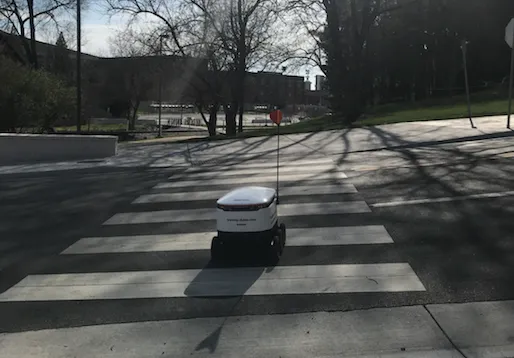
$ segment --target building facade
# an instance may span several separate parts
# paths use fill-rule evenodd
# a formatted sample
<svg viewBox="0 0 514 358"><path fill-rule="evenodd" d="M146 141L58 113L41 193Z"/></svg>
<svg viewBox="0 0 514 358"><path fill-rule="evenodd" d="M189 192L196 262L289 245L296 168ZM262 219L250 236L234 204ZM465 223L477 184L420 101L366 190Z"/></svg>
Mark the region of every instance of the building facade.
<svg viewBox="0 0 514 358"><path fill-rule="evenodd" d="M282 73L268 72L248 72L246 80L246 106L248 110L256 106L268 105L271 109L273 107L284 108L288 106L295 106L303 104L305 92L304 89L304 81L303 77L299 76L283 75Z"/></svg>
<svg viewBox="0 0 514 358"><path fill-rule="evenodd" d="M326 90L326 77L322 75L316 75L315 78L315 90L318 91L322 91Z"/></svg>
<svg viewBox="0 0 514 358"><path fill-rule="evenodd" d="M82 53L82 86L86 99L84 103L89 108L88 115L94 116L119 115L118 111L112 112L113 108L126 106L127 101L156 102L159 97L159 86L162 86L162 102L170 104L193 104L202 101L207 102L212 101L213 92L220 98L228 99L230 94L230 73L213 73L208 70L208 62L202 59L173 56L157 56L105 58ZM276 72L248 72L245 81L245 110L252 110L256 108L282 108L304 104L306 96L304 77L287 75ZM24 43L29 39L23 39L16 35L0 32L0 53L27 64ZM39 66L52 72L55 68L57 46L37 41L36 46ZM69 60L67 77L72 85L76 80L76 51L65 49L65 57ZM217 82L215 91L207 89L208 83Z"/></svg>
<svg viewBox="0 0 514 358"><path fill-rule="evenodd" d="M147 57L132 57L100 58L96 61L90 63L85 72L85 79L88 96L95 102L97 106L115 116L119 116L119 107L123 108L127 101L138 103L159 100L159 87L162 86L161 102L174 103L194 103L197 88L203 84L201 80L207 71L207 62L200 59L175 56L149 56Z"/></svg>

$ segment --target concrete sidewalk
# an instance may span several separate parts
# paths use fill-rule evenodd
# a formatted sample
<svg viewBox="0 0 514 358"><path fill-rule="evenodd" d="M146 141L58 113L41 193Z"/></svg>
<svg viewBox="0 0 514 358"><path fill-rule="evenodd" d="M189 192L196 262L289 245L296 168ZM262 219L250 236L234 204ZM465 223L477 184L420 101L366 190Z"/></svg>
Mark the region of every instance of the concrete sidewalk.
<svg viewBox="0 0 514 358"><path fill-rule="evenodd" d="M315 149L329 155L402 148L423 147L484 139L514 136L514 131L506 128L507 116L475 117L474 122L476 128L472 128L468 119L437 120L429 121L410 122L376 126L363 128L354 128L342 130L291 135L286 136L291 140L301 145Z"/></svg>
<svg viewBox="0 0 514 358"><path fill-rule="evenodd" d="M339 158L349 154L362 152L400 149L430 147L498 138L506 138L514 136L514 131L506 128L506 116L476 117L474 121L476 128L471 128L469 119L440 120L411 122L366 127L307 133L291 134L282 135L280 141L281 155L293 155L304 156L316 154ZM227 159L236 159L240 153L252 153L259 156L272 155L276 154L276 140L274 136L257 137L235 140L195 143L189 144L190 154L199 157L205 156L207 157L222 156Z"/></svg>
<svg viewBox="0 0 514 358"><path fill-rule="evenodd" d="M496 138L506 138L514 136L514 132L506 128L506 116L474 118L476 128L470 128L469 119L441 120L402 123L363 128L358 128L311 133L283 135L280 140L280 151L282 158L290 157L330 156L337 160L344 158L347 154L388 149L433 147L446 144L474 142ZM0 174L81 169L104 167L164 167L189 166L191 161L204 162L222 158L226 161L241 161L252 155L263 160L269 155L275 158L276 152L276 140L274 136L239 139L230 139L211 142L189 143L177 143L176 139L184 140L185 136L177 137L147 140L120 144L117 156L95 163L75 162L47 163L24 165L0 166Z"/></svg>
<svg viewBox="0 0 514 358"><path fill-rule="evenodd" d="M190 135L186 136L176 136L157 138L148 139L144 139L122 143L122 146L150 145L159 144L174 143L194 139L198 139L205 138L205 135L199 136L201 135Z"/></svg>
<svg viewBox="0 0 514 358"><path fill-rule="evenodd" d="M0 357L11 357L129 357L280 357L284 358L315 357L497 357L514 357L514 301L417 306L346 312L328 312L282 315L250 316L223 318L203 318L184 320L117 324L8 334L0 334ZM294 295L290 302L294 305Z"/></svg>

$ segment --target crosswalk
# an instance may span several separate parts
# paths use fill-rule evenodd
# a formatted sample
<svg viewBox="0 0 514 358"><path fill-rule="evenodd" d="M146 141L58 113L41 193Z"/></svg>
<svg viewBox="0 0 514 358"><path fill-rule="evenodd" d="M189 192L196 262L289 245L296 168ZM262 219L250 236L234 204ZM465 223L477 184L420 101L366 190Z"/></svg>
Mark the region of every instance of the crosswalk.
<svg viewBox="0 0 514 358"><path fill-rule="evenodd" d="M83 238L62 252L62 254L80 254L103 253L132 252L177 251L200 250L209 250L213 234L212 232L193 233L162 235L146 235L111 237L107 238L100 237ZM314 246L380 244L394 243L383 226L371 226L353 227L304 228L288 229L288 246Z"/></svg>
<svg viewBox="0 0 514 358"><path fill-rule="evenodd" d="M162 203L180 201L209 200L215 200L221 197L227 193L227 190L213 190L209 191L189 192L167 193L151 194L143 195L132 201L135 204ZM355 186L348 184L341 184L335 185L327 184L329 185L317 186L295 186L285 187L280 189L280 196L283 198L288 196L311 195L324 195L347 194L357 193Z"/></svg>
<svg viewBox="0 0 514 358"><path fill-rule="evenodd" d="M394 241L384 226L373 224L357 226L338 226L339 219L348 215L371 215L371 210L344 173L328 158L322 157L314 159L283 160L281 167L279 218L287 224L287 243L282 260L273 268L259 264L214 266L209 261L210 244L215 232L215 200L236 187L247 185L276 186L276 169L271 161L257 160L238 164L210 166L209 163L179 171L140 196L135 198L125 211L116 213L104 222L97 235L82 238L64 250L46 271L29 275L0 295L0 302L67 301L146 299L166 298L173 299L245 296L318 295L362 293L422 292L426 289L408 262L350 262L329 255L334 248L374 246L394 247Z"/></svg>

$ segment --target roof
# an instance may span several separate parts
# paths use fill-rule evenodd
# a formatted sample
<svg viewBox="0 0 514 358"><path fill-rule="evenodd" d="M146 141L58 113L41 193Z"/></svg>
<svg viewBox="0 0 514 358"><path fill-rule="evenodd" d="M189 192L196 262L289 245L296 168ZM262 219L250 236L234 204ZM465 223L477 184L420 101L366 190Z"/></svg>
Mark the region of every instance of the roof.
<svg viewBox="0 0 514 358"><path fill-rule="evenodd" d="M231 205L238 206L266 204L270 203L274 198L276 194L275 189L265 187L251 186L247 186L236 189L228 193L218 200L216 204L231 206Z"/></svg>
<svg viewBox="0 0 514 358"><path fill-rule="evenodd" d="M19 57L26 58L24 47L23 49L23 40L24 38L19 35L15 34L11 34L7 32L0 30L0 40L2 40L9 46L10 50L16 53ZM36 48L38 52L46 55L49 52L54 50L57 46L55 44L45 43L47 42L36 41ZM82 59L99 59L99 57L97 56L85 53L81 53ZM66 51L72 56L74 57L76 53L76 50L67 49ZM29 37L24 39L27 41L30 41Z"/></svg>

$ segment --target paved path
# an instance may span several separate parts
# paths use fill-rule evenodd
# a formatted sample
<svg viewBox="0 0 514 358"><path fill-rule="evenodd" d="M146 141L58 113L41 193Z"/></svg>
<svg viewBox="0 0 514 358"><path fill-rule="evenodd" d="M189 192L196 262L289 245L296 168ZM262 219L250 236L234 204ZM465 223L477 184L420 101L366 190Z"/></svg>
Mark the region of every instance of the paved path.
<svg viewBox="0 0 514 358"><path fill-rule="evenodd" d="M449 358L476 357L512 357L514 353L513 333L514 329L514 301L464 304L417 306L349 312L325 312L287 315L243 316L118 324L0 335L0 346L2 357L11 358L30 357L55 358L91 356L130 357L236 357L246 356L267 358L272 357L296 358L319 357L426 357Z"/></svg>
<svg viewBox="0 0 514 358"><path fill-rule="evenodd" d="M477 146L479 142L494 138L503 139L497 147L489 148L487 152L501 151L514 132L505 128L506 120L505 116L475 118L476 129L471 129L467 119L446 120L403 123L373 127L281 136L281 154L296 157L313 155L329 156L339 164L347 163L347 157L351 154L377 151L379 157L384 149L397 150L407 147L428 148L437 146L458 144L467 151L473 151L473 146ZM5 174L57 171L106 167L158 167L162 168L204 163L214 160L233 161L262 158L276 153L276 136L233 140L193 143L169 143L167 139L159 140L151 145L151 141L143 143L120 143L117 157L100 160L73 162L30 164L10 166L0 166L0 175Z"/></svg>
<svg viewBox="0 0 514 358"><path fill-rule="evenodd" d="M466 194L514 191L507 178L514 167L510 158L481 158L479 163L472 160L473 170L457 171L460 182L448 174L454 164L447 158L445 167L427 165L421 174L413 162L402 174L387 165L398 159L393 152L390 157L367 155L367 169L338 165L330 157L315 155L303 157L284 156L282 160L281 202L279 214L288 227L290 238L284 255L276 268L264 266L257 260L244 256L238 261L216 266L210 262L209 242L215 231L213 207L215 199L235 186L244 183L275 186L274 157L264 157L235 163L220 159L183 167L137 169L141 178L132 180L127 168L111 174L95 174L118 178L109 187L131 183L131 191L109 194L121 204L105 207L99 224L74 228L71 238L60 241L54 253L30 265L6 270L0 307L3 329L9 331L161 319L177 319L232 315L296 313L451 302L514 298L509 273L514 267L508 259L513 249L509 239L512 228L509 209L514 198L508 195L463 201L458 206L451 199ZM4 236L15 238L20 219L13 219ZM56 207L70 211L71 197ZM22 202L13 202L11 212L19 214ZM70 171L70 180L81 177L80 171ZM493 173L495 180L480 179L486 172ZM17 184L19 196L25 186L16 179ZM100 189L96 201L106 194ZM450 184L461 191L447 189ZM442 202L430 198L449 198Z"/></svg>
<svg viewBox="0 0 514 358"><path fill-rule="evenodd" d="M13 357L35 354L57 357L81 354L124 356L183 356L213 354L220 356L406 356L512 356L512 303L471 303L477 301L514 299L512 280L514 249L512 243L513 171L513 146L507 137L371 152L321 153L287 136L283 140L280 214L287 226L289 238L283 258L274 268L245 255L238 260L216 265L210 262L209 245L216 228L212 215L215 198L244 181L274 187L275 139L184 145L129 146L119 157L84 168L49 166L47 171L6 171L0 176L2 259L0 267L0 332L27 332L0 336L0 348Z"/></svg>
<svg viewBox="0 0 514 358"><path fill-rule="evenodd" d="M3 323L8 331L49 326L71 326L99 322L115 322L130 317L139 320L151 319L158 312L159 317L183 318L242 313L285 313L310 311L316 306L322 309L352 307L362 297L418 297L427 290L408 262L395 252L395 243L385 226L376 220L369 207L341 169L329 158L317 156L299 158L283 157L282 196L279 214L290 230L290 241L285 254L277 267L263 267L259 260L246 257L232 264L217 266L209 262L210 237L215 233L212 191L226 192L240 181L252 178L252 184L275 185L273 161L255 160L229 166L210 167L208 163L186 169L154 184L147 192L131 198L132 204L120 207L97 229L84 230L85 235L52 258L30 268L4 292L0 294L0 311L9 316ZM132 305L142 299L135 310L128 308L124 314L112 307L127 299L126 304ZM287 305L289 293L297 295L296 305ZM40 307L45 307L45 314L33 314ZM380 258L379 250L387 254ZM182 185L186 179L189 186ZM226 299L213 299L220 296Z"/></svg>

